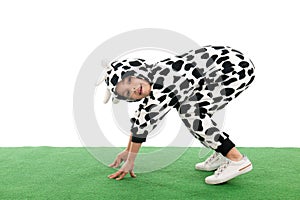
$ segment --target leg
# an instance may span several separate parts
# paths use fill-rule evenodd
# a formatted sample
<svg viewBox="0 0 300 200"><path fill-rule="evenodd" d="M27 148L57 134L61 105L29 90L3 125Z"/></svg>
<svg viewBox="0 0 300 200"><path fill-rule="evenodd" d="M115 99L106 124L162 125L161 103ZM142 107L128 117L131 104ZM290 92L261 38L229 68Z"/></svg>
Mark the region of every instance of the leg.
<svg viewBox="0 0 300 200"><path fill-rule="evenodd" d="M213 100L210 96L211 91L207 90L200 91L194 91L193 95L186 102L182 103L178 111L181 118L183 122L195 138L199 139L201 143L205 146L215 150L215 151L219 152L223 155L226 156L229 151L235 146L233 142L230 139L228 134L219 130L216 123L212 119L212 113L208 111L213 106Z"/></svg>
<svg viewBox="0 0 300 200"><path fill-rule="evenodd" d="M243 156L237 149L238 148L234 147L227 153L226 157L231 160L234 161L238 161L242 160Z"/></svg>

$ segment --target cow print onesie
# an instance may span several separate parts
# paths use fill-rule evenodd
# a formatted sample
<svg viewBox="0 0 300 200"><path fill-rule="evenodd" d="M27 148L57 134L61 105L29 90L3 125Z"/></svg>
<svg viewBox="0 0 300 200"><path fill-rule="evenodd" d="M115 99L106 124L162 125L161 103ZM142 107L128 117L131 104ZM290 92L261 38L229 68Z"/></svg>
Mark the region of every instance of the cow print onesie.
<svg viewBox="0 0 300 200"><path fill-rule="evenodd" d="M221 153L225 156L235 145L229 138L228 134L218 129L216 124L212 119L213 114L217 111L223 108L232 100L241 94L253 81L255 77L254 72L255 67L249 58L245 57L243 53L227 46L212 46L208 45L196 50L192 50L181 55L171 57L153 64L147 64L144 59L130 59L113 61L108 69L105 81L114 98L112 99L121 99L129 101L123 97L116 94L115 89L117 83L127 76L134 76L148 81L151 86L151 90L150 95L138 101L142 101L133 118L131 118L132 125L131 129L132 135L132 142L139 143L145 142L147 136L157 125L172 108L176 109L183 122L193 136L198 139L204 146L209 147Z"/></svg>

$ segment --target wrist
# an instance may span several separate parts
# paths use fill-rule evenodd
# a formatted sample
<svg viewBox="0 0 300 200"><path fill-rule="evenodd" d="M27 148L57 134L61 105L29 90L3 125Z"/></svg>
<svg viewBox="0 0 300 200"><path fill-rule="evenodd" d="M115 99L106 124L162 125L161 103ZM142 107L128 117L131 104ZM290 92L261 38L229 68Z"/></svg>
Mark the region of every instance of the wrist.
<svg viewBox="0 0 300 200"><path fill-rule="evenodd" d="M127 159L129 162L134 162L136 158L137 154L138 153L129 152Z"/></svg>

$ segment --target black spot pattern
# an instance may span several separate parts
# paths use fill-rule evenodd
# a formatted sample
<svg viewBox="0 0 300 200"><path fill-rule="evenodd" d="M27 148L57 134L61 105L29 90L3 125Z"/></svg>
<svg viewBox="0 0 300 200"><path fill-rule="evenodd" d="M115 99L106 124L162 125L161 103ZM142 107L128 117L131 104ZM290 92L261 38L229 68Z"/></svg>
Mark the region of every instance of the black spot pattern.
<svg viewBox="0 0 300 200"><path fill-rule="evenodd" d="M151 119L150 122L151 124L155 124L158 120L159 119L153 120L155 119Z"/></svg>
<svg viewBox="0 0 300 200"><path fill-rule="evenodd" d="M204 101L199 103L198 102L197 106L202 107L209 105L211 104L207 101Z"/></svg>
<svg viewBox="0 0 300 200"><path fill-rule="evenodd" d="M184 114L188 112L187 111L191 108L191 105L187 104L183 105L180 107L180 114Z"/></svg>
<svg viewBox="0 0 300 200"><path fill-rule="evenodd" d="M170 90L168 87L166 88L161 92L163 93L167 93L171 92L171 88Z"/></svg>
<svg viewBox="0 0 300 200"><path fill-rule="evenodd" d="M211 47L217 50L226 48L223 46L213 46Z"/></svg>
<svg viewBox="0 0 300 200"><path fill-rule="evenodd" d="M237 53L242 54L240 51L233 49L232 50L232 51Z"/></svg>
<svg viewBox="0 0 300 200"><path fill-rule="evenodd" d="M182 77L178 76L173 76L174 80L173 78L173 83L175 83Z"/></svg>
<svg viewBox="0 0 300 200"><path fill-rule="evenodd" d="M160 110L158 111L160 112L164 110L168 105L169 104L164 104Z"/></svg>
<svg viewBox="0 0 300 200"><path fill-rule="evenodd" d="M166 76L170 71L170 69L166 68L163 70L158 74Z"/></svg>
<svg viewBox="0 0 300 200"><path fill-rule="evenodd" d="M193 55L189 55L188 57L187 55L187 61L189 61L195 58L194 57Z"/></svg>
<svg viewBox="0 0 300 200"><path fill-rule="evenodd" d="M226 103L224 104L217 108L219 109L216 110L220 110L224 108L228 103Z"/></svg>
<svg viewBox="0 0 300 200"><path fill-rule="evenodd" d="M216 86L217 88L218 84L216 83L212 84L210 84L206 86L206 89L212 91L215 89Z"/></svg>
<svg viewBox="0 0 300 200"><path fill-rule="evenodd" d="M241 91L240 91L235 94L235 98L241 94L243 92Z"/></svg>
<svg viewBox="0 0 300 200"><path fill-rule="evenodd" d="M218 56L219 55L214 55L212 56L208 59L206 63L206 67L208 67L214 63Z"/></svg>
<svg viewBox="0 0 300 200"><path fill-rule="evenodd" d="M131 129L132 134L136 134L138 130L138 129L139 128L135 127Z"/></svg>
<svg viewBox="0 0 300 200"><path fill-rule="evenodd" d="M154 104L152 104L150 105L146 107L145 106L145 110L148 112L152 110L150 109L152 109L157 106Z"/></svg>
<svg viewBox="0 0 300 200"><path fill-rule="evenodd" d="M172 98L176 95L175 94L174 92L170 92L168 96L168 97Z"/></svg>
<svg viewBox="0 0 300 200"><path fill-rule="evenodd" d="M150 118L153 118L159 114L159 112L150 112L149 115Z"/></svg>
<svg viewBox="0 0 300 200"><path fill-rule="evenodd" d="M188 55L188 53L184 53L184 54L176 56L174 56L178 58L182 58L187 55Z"/></svg>
<svg viewBox="0 0 300 200"><path fill-rule="evenodd" d="M229 96L234 93L235 90L231 88L224 88L220 91L221 95Z"/></svg>
<svg viewBox="0 0 300 200"><path fill-rule="evenodd" d="M140 127L142 129L144 129L147 125L146 121L145 123L141 124ZM147 118L148 120L147 121L151 120L149 119L151 118Z"/></svg>
<svg viewBox="0 0 300 200"><path fill-rule="evenodd" d="M219 131L219 129L215 127L210 127L212 128L208 128L205 132L205 135L210 135L214 134L214 133Z"/></svg>
<svg viewBox="0 0 300 200"><path fill-rule="evenodd" d="M237 73L239 76L239 80L242 80L246 75L245 74L245 70L244 69Z"/></svg>
<svg viewBox="0 0 300 200"><path fill-rule="evenodd" d="M185 89L189 87L189 82L186 80L182 82L179 87L180 87L180 91L181 90Z"/></svg>
<svg viewBox="0 0 300 200"><path fill-rule="evenodd" d="M224 57L220 57L216 62L218 64L219 64L224 61L230 58L228 57L230 56L222 56Z"/></svg>
<svg viewBox="0 0 300 200"><path fill-rule="evenodd" d="M223 69L222 72L226 74L231 72L235 69L231 67L235 65L233 64L229 61L225 61L222 65Z"/></svg>
<svg viewBox="0 0 300 200"><path fill-rule="evenodd" d="M160 62L165 62L170 60L170 58L168 58L163 60Z"/></svg>
<svg viewBox="0 0 300 200"><path fill-rule="evenodd" d="M169 106L174 106L177 102L178 104L178 100L176 96L174 96L169 103Z"/></svg>
<svg viewBox="0 0 300 200"><path fill-rule="evenodd" d="M217 107L219 106L215 105L209 109L209 111L213 111L217 109Z"/></svg>
<svg viewBox="0 0 300 200"><path fill-rule="evenodd" d="M138 66L142 65L141 62L137 61L132 61L128 63L132 66Z"/></svg>
<svg viewBox="0 0 300 200"><path fill-rule="evenodd" d="M253 69L249 69L248 71L248 75L251 76L254 72L254 70Z"/></svg>
<svg viewBox="0 0 300 200"><path fill-rule="evenodd" d="M176 71L180 71L182 66L184 62L185 61L179 60L177 61L176 62L172 64L172 68Z"/></svg>
<svg viewBox="0 0 300 200"><path fill-rule="evenodd" d="M240 58L242 61L244 58L244 56L242 55L236 54L236 56Z"/></svg>
<svg viewBox="0 0 300 200"><path fill-rule="evenodd" d="M249 66L249 63L245 61L241 61L239 64L240 67L245 68Z"/></svg>
<svg viewBox="0 0 300 200"><path fill-rule="evenodd" d="M194 67L194 65L190 63L189 63L187 64L186 64L184 68L186 71L191 70L189 69Z"/></svg>
<svg viewBox="0 0 300 200"><path fill-rule="evenodd" d="M190 117L192 115L188 113L184 115L186 116L184 117Z"/></svg>
<svg viewBox="0 0 300 200"><path fill-rule="evenodd" d="M242 89L245 85L245 83L242 83L237 89L237 90Z"/></svg>
<svg viewBox="0 0 300 200"><path fill-rule="evenodd" d="M202 53L208 50L205 48L201 48L196 50L195 49L195 54Z"/></svg>
<svg viewBox="0 0 300 200"><path fill-rule="evenodd" d="M190 128L191 126L187 119L182 119L182 120L186 127Z"/></svg>
<svg viewBox="0 0 300 200"><path fill-rule="evenodd" d="M246 85L246 86L250 85L253 81L255 77L256 76L252 76L250 80Z"/></svg>
<svg viewBox="0 0 300 200"><path fill-rule="evenodd" d="M121 63L117 63L116 65L113 65L111 66L115 69L113 70L116 70L124 64Z"/></svg>
<svg viewBox="0 0 300 200"><path fill-rule="evenodd" d="M216 134L214 137L214 141L217 142L218 142L221 135L220 134Z"/></svg>
<svg viewBox="0 0 300 200"><path fill-rule="evenodd" d="M131 68L128 66L125 66L121 67L125 70L127 70Z"/></svg>
<svg viewBox="0 0 300 200"><path fill-rule="evenodd" d="M227 86L232 83L238 80L237 78L231 78L229 79L223 83L225 84L223 85Z"/></svg>
<svg viewBox="0 0 300 200"><path fill-rule="evenodd" d="M133 117L133 118L130 119L131 124L132 123L136 123L134 122L138 120L137 119Z"/></svg>
<svg viewBox="0 0 300 200"><path fill-rule="evenodd" d="M192 71L192 75L196 78L198 78L202 77L203 71L205 70L202 69L196 68Z"/></svg>
<svg viewBox="0 0 300 200"><path fill-rule="evenodd" d="M228 78L230 77L226 75L221 75L221 76L217 78L215 82L220 82L224 81Z"/></svg>
<svg viewBox="0 0 300 200"><path fill-rule="evenodd" d="M195 119L193 123L193 130L198 131L203 131L202 121L198 119Z"/></svg>
<svg viewBox="0 0 300 200"><path fill-rule="evenodd" d="M216 103L220 102L223 98L222 96L218 97L213 98L213 100L214 102L212 103Z"/></svg>
<svg viewBox="0 0 300 200"><path fill-rule="evenodd" d="M118 77L115 73L111 79L111 83L114 85L116 85L118 82L119 77Z"/></svg>
<svg viewBox="0 0 300 200"><path fill-rule="evenodd" d="M216 73L220 70L218 69L214 71L209 74L209 77L216 77L217 74Z"/></svg>
<svg viewBox="0 0 300 200"><path fill-rule="evenodd" d="M196 94L189 98L189 101L199 101L203 98L203 94L197 92Z"/></svg>
<svg viewBox="0 0 300 200"><path fill-rule="evenodd" d="M232 97L228 97L230 98L225 98L224 101L228 101L228 102L232 100Z"/></svg>
<svg viewBox="0 0 300 200"><path fill-rule="evenodd" d="M164 95L160 97L157 99L161 104L166 98L166 95Z"/></svg>
<svg viewBox="0 0 300 200"><path fill-rule="evenodd" d="M223 49L221 55L225 55L229 53L229 51L225 49L224 51Z"/></svg>
<svg viewBox="0 0 300 200"><path fill-rule="evenodd" d="M155 83L154 84L153 88L156 89L162 89L164 85L163 81L164 83L164 78L163 77L159 77Z"/></svg>
<svg viewBox="0 0 300 200"><path fill-rule="evenodd" d="M209 58L209 54L208 53L204 53L201 57L201 59L205 59Z"/></svg>

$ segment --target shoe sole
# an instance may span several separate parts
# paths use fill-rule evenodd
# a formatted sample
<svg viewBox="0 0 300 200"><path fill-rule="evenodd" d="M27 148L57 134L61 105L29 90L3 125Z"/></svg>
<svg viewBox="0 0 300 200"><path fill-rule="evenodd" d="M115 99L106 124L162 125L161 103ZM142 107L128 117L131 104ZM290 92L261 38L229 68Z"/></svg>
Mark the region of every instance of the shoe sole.
<svg viewBox="0 0 300 200"><path fill-rule="evenodd" d="M253 168L252 163L249 163L248 165L240 169L239 168L239 173L238 173L226 178L227 179L220 179L215 181L207 182L206 180L204 181L208 184L220 184L228 181L238 176L246 173L251 171Z"/></svg>
<svg viewBox="0 0 300 200"><path fill-rule="evenodd" d="M195 167L196 170L201 171L209 171L207 172L212 171L216 171L214 170L218 169L219 166L215 168L206 169L202 168L199 168Z"/></svg>
<svg viewBox="0 0 300 200"><path fill-rule="evenodd" d="M219 165L213 168L207 168L209 169L205 168L197 168L195 165L195 169L201 171L209 171L207 172L212 171L214 171L219 168L222 164L226 162L225 160L224 162L223 162Z"/></svg>

